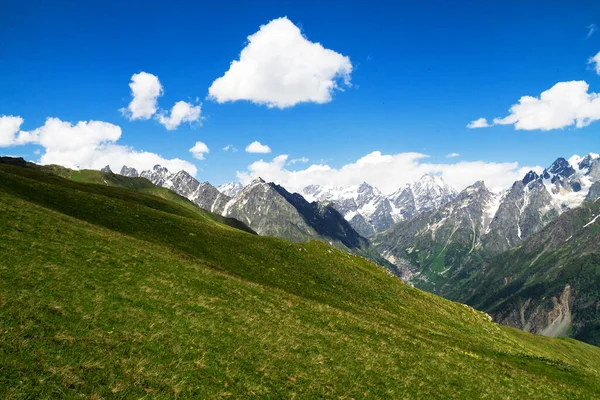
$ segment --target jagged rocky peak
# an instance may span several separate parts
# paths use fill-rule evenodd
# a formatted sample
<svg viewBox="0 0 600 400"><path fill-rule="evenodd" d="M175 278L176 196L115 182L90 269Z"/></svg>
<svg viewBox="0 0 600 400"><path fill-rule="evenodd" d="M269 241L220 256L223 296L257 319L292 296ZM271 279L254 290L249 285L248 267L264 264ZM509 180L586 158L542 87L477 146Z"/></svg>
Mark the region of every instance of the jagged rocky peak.
<svg viewBox="0 0 600 400"><path fill-rule="evenodd" d="M359 194L362 193L377 193L379 192L377 189L365 182L363 182L358 186L357 191Z"/></svg>
<svg viewBox="0 0 600 400"><path fill-rule="evenodd" d="M569 164L576 170L580 171L589 172L589 168L600 161L600 155L595 153L589 153L584 156L574 155L568 160Z"/></svg>
<svg viewBox="0 0 600 400"><path fill-rule="evenodd" d="M167 168L162 166L158 164L157 164L153 167L153 171L157 173L159 173L165 175L169 174L169 172Z"/></svg>
<svg viewBox="0 0 600 400"><path fill-rule="evenodd" d="M561 157L556 159L550 167L544 171L543 176L545 179L549 179L554 176L558 176L567 178L575 173L575 170L566 159Z"/></svg>
<svg viewBox="0 0 600 400"><path fill-rule="evenodd" d="M121 169L120 174L121 175L129 177L139 177L139 173L138 172L135 168L124 165Z"/></svg>
<svg viewBox="0 0 600 400"><path fill-rule="evenodd" d="M112 173L112 171L109 165L105 165L107 166L103 167L100 171L104 173Z"/></svg>
<svg viewBox="0 0 600 400"><path fill-rule="evenodd" d="M523 185L527 185L531 182L536 180L540 177L539 176L535 171L532 170L528 172L522 180Z"/></svg>

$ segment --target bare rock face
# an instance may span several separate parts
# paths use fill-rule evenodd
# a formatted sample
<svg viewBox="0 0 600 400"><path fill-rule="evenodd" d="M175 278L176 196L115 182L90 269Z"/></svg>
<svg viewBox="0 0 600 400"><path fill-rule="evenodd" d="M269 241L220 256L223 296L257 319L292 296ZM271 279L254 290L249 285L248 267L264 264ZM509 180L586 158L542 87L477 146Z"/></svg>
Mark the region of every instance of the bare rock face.
<svg viewBox="0 0 600 400"><path fill-rule="evenodd" d="M104 173L112 173L112 170L111 170L109 165L107 165L100 170L100 171Z"/></svg>
<svg viewBox="0 0 600 400"><path fill-rule="evenodd" d="M543 299L532 297L528 298L518 307L491 315L495 321L503 324L521 329L529 332L546 336L557 337L568 336L573 324L573 316L571 310L575 301L570 285L566 284L563 289L562 292L548 299Z"/></svg>
<svg viewBox="0 0 600 400"><path fill-rule="evenodd" d="M590 188L588 193L586 197L586 200L590 201L594 201L600 198L600 181L598 181L593 184Z"/></svg>
<svg viewBox="0 0 600 400"><path fill-rule="evenodd" d="M126 166L123 166L119 174L124 176L131 177L139 177L139 173L138 172L135 168L131 168Z"/></svg>

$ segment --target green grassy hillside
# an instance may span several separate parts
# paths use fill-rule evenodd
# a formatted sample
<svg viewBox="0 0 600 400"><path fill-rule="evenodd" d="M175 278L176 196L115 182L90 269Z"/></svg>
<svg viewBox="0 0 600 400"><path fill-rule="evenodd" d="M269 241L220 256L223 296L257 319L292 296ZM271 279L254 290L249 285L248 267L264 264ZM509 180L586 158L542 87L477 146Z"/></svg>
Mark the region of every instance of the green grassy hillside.
<svg viewBox="0 0 600 400"><path fill-rule="evenodd" d="M485 314L407 286L375 264L317 242L299 244L251 234L231 227L177 203L118 187L77 182L31 169L0 165L0 395L6 398L219 398L223 397L286 398L596 398L600 396L600 349L569 339L554 339L533 335L489 322Z"/></svg>

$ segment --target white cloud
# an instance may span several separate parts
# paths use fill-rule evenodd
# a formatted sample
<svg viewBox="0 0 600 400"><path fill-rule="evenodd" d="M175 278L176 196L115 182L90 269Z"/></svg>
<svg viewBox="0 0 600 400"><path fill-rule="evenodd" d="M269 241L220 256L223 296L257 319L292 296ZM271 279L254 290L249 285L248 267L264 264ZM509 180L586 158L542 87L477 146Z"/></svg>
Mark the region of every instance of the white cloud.
<svg viewBox="0 0 600 400"><path fill-rule="evenodd" d="M254 141L245 148L245 151L249 153L270 153L271 151L270 147L261 143L258 141Z"/></svg>
<svg viewBox="0 0 600 400"><path fill-rule="evenodd" d="M196 159L200 160L204 160L204 154L209 153L209 149L207 145L205 143L201 142L197 141L194 146L188 150L193 154L193 155Z"/></svg>
<svg viewBox="0 0 600 400"><path fill-rule="evenodd" d="M20 127L24 121L20 116L2 115L0 118L0 147L6 147L21 144L27 143L29 141L28 134L24 133L20 133Z"/></svg>
<svg viewBox="0 0 600 400"><path fill-rule="evenodd" d="M588 64L595 64L594 67L595 72L599 75L600 75L600 52L598 52L595 56L591 57L588 61Z"/></svg>
<svg viewBox="0 0 600 400"><path fill-rule="evenodd" d="M238 60L234 60L225 74L213 82L209 89L209 98L221 103L230 101L247 100L257 104L264 104L270 107L287 108L303 102L326 103L332 100L332 94L335 89L341 89L340 84L350 87L350 76L353 68L349 58L332 50L325 49L321 44L309 41L302 33L287 17L275 19L260 27L259 31L249 36L247 45L241 52Z"/></svg>
<svg viewBox="0 0 600 400"><path fill-rule="evenodd" d="M449 153L451 154L447 154L446 157L449 158L453 158L458 157L461 155L458 153Z"/></svg>
<svg viewBox="0 0 600 400"><path fill-rule="evenodd" d="M552 88L541 93L540 97L525 96L521 97L518 104L513 105L510 109L510 113L506 118L494 118L494 124L514 125L517 130L546 130L559 129L574 125L578 128L584 127L596 120L600 119L600 95L594 92L588 93L589 85L584 81L557 82Z"/></svg>
<svg viewBox="0 0 600 400"><path fill-rule="evenodd" d="M157 76L143 71L132 76L130 85L133 99L126 108L122 108L121 111L128 119L133 120L141 119L144 120L150 119L157 111L157 100L163 93L163 88Z"/></svg>
<svg viewBox="0 0 600 400"><path fill-rule="evenodd" d="M120 126L100 121L81 121L75 124L63 121L57 118L47 118L43 126L31 131L19 131L19 137L23 139L17 144L33 143L43 145L44 151L39 161L42 164L56 164L75 169L99 169L109 164L113 171L119 171L124 164L139 170L151 169L156 164L162 165L173 171L185 170L194 176L197 172L196 166L186 161L178 159L166 159L157 154L153 153L135 150L128 146L120 145L116 143L120 138L122 133Z"/></svg>
<svg viewBox="0 0 600 400"><path fill-rule="evenodd" d="M470 122L467 126L467 128L472 128L470 129L479 128L485 128L490 126L487 121L486 118L480 118Z"/></svg>
<svg viewBox="0 0 600 400"><path fill-rule="evenodd" d="M305 163L306 163L310 160L309 159L305 157L301 157L299 158L293 159L288 162L288 164Z"/></svg>
<svg viewBox="0 0 600 400"><path fill-rule="evenodd" d="M236 152L239 150L236 148L231 144L229 144L222 148L223 151L229 151Z"/></svg>
<svg viewBox="0 0 600 400"><path fill-rule="evenodd" d="M168 117L164 111L157 115L157 120L169 130L169 131L177 129L182 122L190 122L190 123L199 121L201 117L201 105L194 106L193 104L182 101L178 101L172 108Z"/></svg>
<svg viewBox="0 0 600 400"><path fill-rule="evenodd" d="M591 24L587 26L586 29L588 29L588 33L587 34L586 39L590 37L597 31L597 27L596 24Z"/></svg>
<svg viewBox="0 0 600 400"><path fill-rule="evenodd" d="M357 185L363 182L368 182L386 193L392 193L404 185L415 181L425 174L440 174L447 183L460 190L478 180L484 180L491 189L498 190L509 187L513 182L520 179L531 169L541 172L542 167L520 167L517 162L498 163L479 161L463 161L451 164L435 164L426 162L427 155L419 153L403 153L388 155L375 151L351 163L336 169L324 164L313 164L302 170L294 171L285 168L288 159L288 155L280 155L269 161L260 160L249 165L247 171L237 173L238 177L242 184L247 184L253 179L259 176L266 180L278 183L292 191L298 191L310 184L345 186Z"/></svg>

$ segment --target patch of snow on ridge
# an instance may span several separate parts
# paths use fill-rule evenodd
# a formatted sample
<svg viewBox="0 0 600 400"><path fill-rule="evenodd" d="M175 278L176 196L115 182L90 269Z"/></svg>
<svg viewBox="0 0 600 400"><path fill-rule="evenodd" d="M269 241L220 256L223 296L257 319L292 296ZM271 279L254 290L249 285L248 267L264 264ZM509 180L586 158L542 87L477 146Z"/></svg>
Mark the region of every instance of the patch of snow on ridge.
<svg viewBox="0 0 600 400"><path fill-rule="evenodd" d="M596 216L592 219L592 220L582 227L585 228L595 223L596 221L600 216L600 214Z"/></svg>

